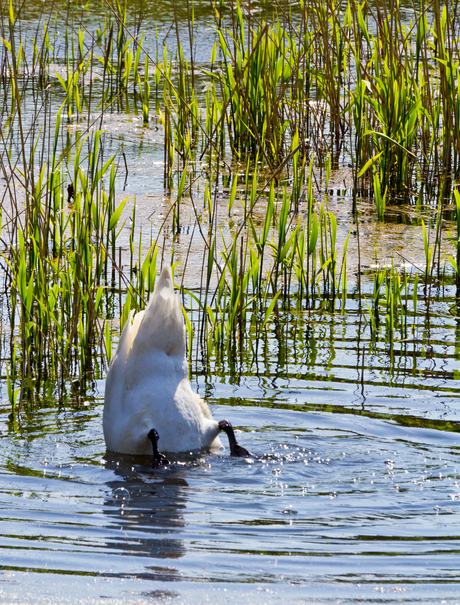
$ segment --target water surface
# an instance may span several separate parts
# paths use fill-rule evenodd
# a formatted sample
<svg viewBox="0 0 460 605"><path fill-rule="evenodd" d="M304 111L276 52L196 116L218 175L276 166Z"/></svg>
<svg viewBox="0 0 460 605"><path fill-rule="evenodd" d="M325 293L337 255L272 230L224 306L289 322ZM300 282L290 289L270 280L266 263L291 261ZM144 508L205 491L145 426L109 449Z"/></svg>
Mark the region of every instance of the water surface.
<svg viewBox="0 0 460 605"><path fill-rule="evenodd" d="M373 346L350 301L345 314L316 311L296 333L292 316L284 343L272 333L265 358L260 353L257 364L250 353L238 368L216 363L215 378L205 383L200 376L195 384L208 397L215 419L226 418L239 428L238 439L261 460L232 459L227 449L214 455L206 452L176 456L170 468L151 470L149 460L106 454L102 433L102 401L88 402L78 411L47 408L28 414L15 432L3 407L0 444L0 594L3 603L164 603L281 603L458 603L460 494L458 352L454 338L456 322L441 305L431 321L431 339L423 345L394 342L392 355L384 341ZM104 383L96 383L96 392L103 393ZM401 348L412 347L413 356Z"/></svg>
<svg viewBox="0 0 460 605"><path fill-rule="evenodd" d="M194 386L209 402L216 420L227 419L239 430L238 440L260 459L231 459L228 449L212 454L205 452L175 456L169 468L152 470L148 460L107 454L102 434L103 380L97 380L84 405L58 409L43 396L35 410L21 414L20 423L10 420L4 375L0 418L0 600L6 604L170 603L174 604L369 603L439 604L459 602L460 498L460 327L454 292L419 293L418 314L406 332L389 335L382 326L375 341L353 295L354 279L346 306L316 300L311 310L299 309L280 309L280 324L269 323L267 340L245 342L244 349L210 360L209 373L195 369ZM126 176L120 159L118 199L136 196L138 224L155 238L175 196L163 188L163 134L153 110L149 126L143 127L139 105L130 97L123 111L105 115L104 157L124 152L129 170ZM362 206L360 268L379 258L400 261L402 253L423 270L424 253L419 209L405 209L398 224L380 223ZM190 255L188 267L197 268L190 285L196 288L201 273L203 245L195 230L195 216L184 198L181 231L174 239L167 229L162 242L168 259L173 238L178 261ZM339 248L352 227L350 169L344 166L332 174L328 209L337 214ZM195 59L200 68L207 66L215 36L210 3L195 2ZM160 44L175 49L175 33L171 27L174 4L166 1L144 16L153 49L157 24ZM56 27L56 62L49 71L54 116L65 95L55 73L63 67L63 28ZM62 121L62 146L69 149L69 182L73 171L72 157L77 134L85 131L87 116L78 115ZM243 219L243 208L235 206L229 218L224 182L218 200L223 235L234 234ZM349 251L349 274L357 270L357 232L353 226ZM88 25L87 41L100 15L82 10L75 22ZM24 121L32 124L34 98L24 99ZM130 223L119 241L128 256ZM39 12L29 14L36 29ZM363 285L371 301L372 283ZM180 5L179 22L186 22ZM6 287L1 303L9 300ZM95 97L100 85L94 77Z"/></svg>

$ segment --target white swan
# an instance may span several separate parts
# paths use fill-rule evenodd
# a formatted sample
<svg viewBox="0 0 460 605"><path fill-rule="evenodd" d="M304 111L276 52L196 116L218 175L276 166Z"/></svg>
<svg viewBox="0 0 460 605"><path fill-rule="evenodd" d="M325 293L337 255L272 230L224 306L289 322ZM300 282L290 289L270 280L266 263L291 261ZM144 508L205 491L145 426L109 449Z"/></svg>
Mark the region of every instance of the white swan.
<svg viewBox="0 0 460 605"><path fill-rule="evenodd" d="M186 357L186 336L179 295L174 293L171 267L164 266L157 285L145 310L135 315L131 312L122 332L116 352L111 362L106 380L103 420L104 436L108 450L128 454L151 454L153 447L154 464L167 464L168 460L158 452L158 438L163 451L174 452L195 450L203 447L222 448L218 433L223 430L228 434L231 454L239 456L251 455L237 443L231 425L226 421L217 422L213 419L208 406L192 389L188 377L188 365Z"/></svg>

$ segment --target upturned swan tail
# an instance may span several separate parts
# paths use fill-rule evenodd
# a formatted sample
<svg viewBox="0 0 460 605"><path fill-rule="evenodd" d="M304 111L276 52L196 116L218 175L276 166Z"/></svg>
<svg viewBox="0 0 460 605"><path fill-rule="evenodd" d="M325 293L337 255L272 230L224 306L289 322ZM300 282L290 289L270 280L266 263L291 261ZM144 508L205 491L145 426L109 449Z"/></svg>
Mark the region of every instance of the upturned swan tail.
<svg viewBox="0 0 460 605"><path fill-rule="evenodd" d="M189 451L205 447L221 447L219 437L219 424L213 419L207 404L193 392L189 380L186 353L186 335L180 295L175 293L171 268L166 265L162 271L146 309L134 315L131 313L124 327L118 346L107 375L103 423L107 449L121 453L142 454L150 453L153 447L154 458L158 464L167 464L167 459L158 452L157 440L161 439L159 448L170 452Z"/></svg>
<svg viewBox="0 0 460 605"><path fill-rule="evenodd" d="M138 355L151 350L163 351L169 356L178 356L182 358L186 352L186 346L185 329L180 298L174 291L172 273L170 265L164 265L159 280L146 308L141 317L136 314L131 330L128 357L134 349Z"/></svg>

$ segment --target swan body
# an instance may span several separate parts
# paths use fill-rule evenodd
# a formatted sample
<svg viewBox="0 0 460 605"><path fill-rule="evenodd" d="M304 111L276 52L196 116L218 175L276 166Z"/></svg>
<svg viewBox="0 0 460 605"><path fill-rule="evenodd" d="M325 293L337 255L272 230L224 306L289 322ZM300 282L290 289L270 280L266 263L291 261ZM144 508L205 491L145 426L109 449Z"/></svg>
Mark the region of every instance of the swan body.
<svg viewBox="0 0 460 605"><path fill-rule="evenodd" d="M103 421L103 428L107 449L118 453L148 455L152 453L151 430L155 429L160 440L159 445L162 451L175 452L195 450L203 447L222 448L218 435L221 429L218 422L213 419L207 404L192 390L188 376L188 365L186 357L186 337L180 299L174 291L171 267L164 266L157 285L145 310L135 314L131 312L122 332L116 352L110 365L106 381Z"/></svg>

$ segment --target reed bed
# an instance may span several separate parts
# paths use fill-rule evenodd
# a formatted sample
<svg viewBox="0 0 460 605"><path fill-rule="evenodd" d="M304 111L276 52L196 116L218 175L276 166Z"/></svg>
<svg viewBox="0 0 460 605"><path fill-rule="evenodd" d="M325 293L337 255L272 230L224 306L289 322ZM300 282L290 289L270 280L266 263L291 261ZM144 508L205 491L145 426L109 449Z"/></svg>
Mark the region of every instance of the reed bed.
<svg viewBox="0 0 460 605"><path fill-rule="evenodd" d="M174 50L161 43L157 33L143 29L143 12L129 13L126 3L106 1L99 25L92 28L64 11L41 15L32 40L24 35L20 3L2 4L0 75L2 82L1 174L5 184L1 205L3 346L7 392L13 413L45 400L82 402L93 380L104 375L115 341L131 310L143 309L153 288L160 263L176 259L165 256L164 237L178 238L190 227L201 245L201 270L194 289L182 288L190 358L195 371L211 373L210 359L237 358L264 347L270 330L282 334L281 313L292 307L309 317L319 300L327 303L335 313L345 312L349 298L355 298L374 339L407 340L415 328L419 296L428 307L433 288L460 283L460 194L457 188L460 169L460 92L458 74L458 15L436 1L412 9L411 17L402 19L398 4L318 1L255 11L241 2L215 4L214 42L207 64L198 64L194 56L194 14L188 3L188 40L181 37L176 13ZM124 152L107 156L106 118L112 113L139 114L147 130L154 115L163 129L164 189L172 203L166 217L144 241L136 226L136 202L117 195L120 167L129 170ZM424 239L425 266L406 272L393 265L376 269L371 293L361 283L359 227L363 204L374 204L375 220L385 222L389 208L411 208L419 217ZM329 190L331 171L348 168L349 226L345 226L330 209ZM440 251L445 212L453 221L450 236L452 251L446 260ZM347 256L352 241L359 253L352 281ZM232 231L224 227L238 212L239 222ZM119 244L120 234L128 234L128 251ZM185 200L194 219L183 217ZM177 274L187 273L188 255ZM58 28L65 31L58 50ZM338 247L338 229L345 232Z"/></svg>

